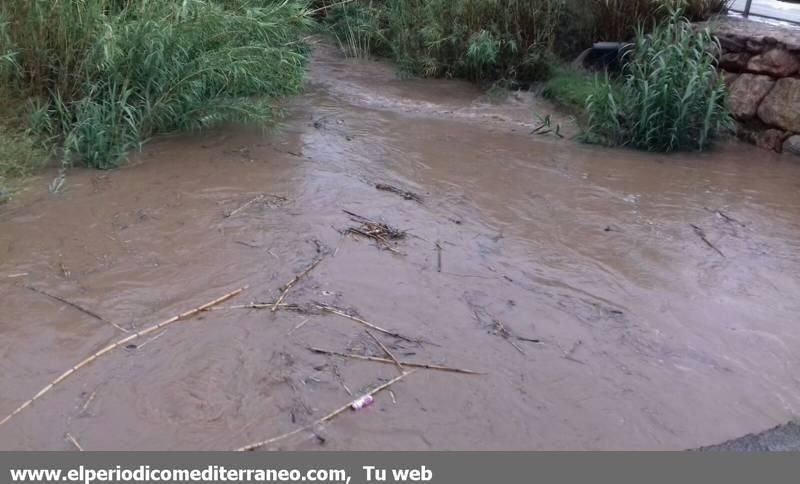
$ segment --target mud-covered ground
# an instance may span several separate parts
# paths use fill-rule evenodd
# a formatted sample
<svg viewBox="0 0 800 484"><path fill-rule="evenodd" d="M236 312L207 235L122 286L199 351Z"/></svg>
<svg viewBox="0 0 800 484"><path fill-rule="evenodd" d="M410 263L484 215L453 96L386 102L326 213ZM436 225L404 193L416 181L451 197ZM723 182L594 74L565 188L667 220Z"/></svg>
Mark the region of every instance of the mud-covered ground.
<svg viewBox="0 0 800 484"><path fill-rule="evenodd" d="M47 175L0 213L0 418L84 357L127 334L123 332L143 328L245 285L249 289L225 306L276 300L283 286L321 254L324 260L289 290L286 303L333 305L392 331L427 341L420 345L375 333L399 359L480 370L483 377L421 370L376 396L375 404L271 447L289 449L684 449L708 445L775 426L795 417L800 409L800 164L737 143L724 146L711 155L658 156L588 146L550 134L529 134L553 108L523 94L495 102L468 84L453 81L401 80L387 64L345 60L321 46L312 64L307 93L289 103L287 122L277 134L237 127L153 141L123 169L111 172L72 170L62 194L47 193ZM398 375L394 365L313 354L308 346L380 357L382 351L358 323L330 313L229 309L208 312L105 355L63 382L0 428L0 449L70 449L67 432L86 449L231 449L306 425L373 386ZM342 230L358 225L344 209L409 232L391 251ZM387 183L421 195L420 203L374 187ZM576 130L565 116L553 117L567 136ZM96 314L99 319L43 293L61 298ZM225 217L261 194L254 204Z"/></svg>

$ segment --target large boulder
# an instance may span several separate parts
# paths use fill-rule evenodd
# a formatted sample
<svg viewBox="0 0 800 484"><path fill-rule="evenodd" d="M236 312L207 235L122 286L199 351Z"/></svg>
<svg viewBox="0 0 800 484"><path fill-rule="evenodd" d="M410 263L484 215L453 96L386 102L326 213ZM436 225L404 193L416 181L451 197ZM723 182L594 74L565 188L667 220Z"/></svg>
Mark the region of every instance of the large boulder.
<svg viewBox="0 0 800 484"><path fill-rule="evenodd" d="M765 74L777 77L789 77L800 69L800 62L797 57L785 50L781 49L771 49L763 54L752 57L747 64L747 70L753 72Z"/></svg>
<svg viewBox="0 0 800 484"><path fill-rule="evenodd" d="M720 59L720 67L727 71L734 72L741 72L746 69L751 58L751 55L745 52L734 53L730 52L722 55Z"/></svg>
<svg viewBox="0 0 800 484"><path fill-rule="evenodd" d="M783 142L786 137L785 132L775 129L766 129L768 130L755 132L753 138L754 141L757 146L763 149L774 151L780 153L782 150Z"/></svg>
<svg viewBox="0 0 800 484"><path fill-rule="evenodd" d="M727 102L731 113L738 119L744 120L752 118L756 115L759 105L765 97L773 88L775 81L768 76L749 74L742 74L734 81L730 87Z"/></svg>
<svg viewBox="0 0 800 484"><path fill-rule="evenodd" d="M781 128L784 130L796 133L800 133L800 79L790 78L785 78L777 81L772 89L769 93L763 100L758 108L757 113L760 119L767 124Z"/></svg>
<svg viewBox="0 0 800 484"><path fill-rule="evenodd" d="M787 138L783 144L783 150L785 153L789 153L800 156L800 135L794 135Z"/></svg>

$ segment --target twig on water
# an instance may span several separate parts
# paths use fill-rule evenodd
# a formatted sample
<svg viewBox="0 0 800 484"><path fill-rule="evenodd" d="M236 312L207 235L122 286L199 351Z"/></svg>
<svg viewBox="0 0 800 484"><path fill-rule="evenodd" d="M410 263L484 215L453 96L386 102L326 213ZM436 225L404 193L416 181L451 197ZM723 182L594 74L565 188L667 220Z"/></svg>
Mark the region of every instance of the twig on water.
<svg viewBox="0 0 800 484"><path fill-rule="evenodd" d="M496 329L496 333L498 334L511 344L517 351L524 355L526 353L520 347L511 340L511 338L518 338L506 328L503 323L498 320L493 320Z"/></svg>
<svg viewBox="0 0 800 484"><path fill-rule="evenodd" d="M69 270L62 261L59 261L59 269L63 277L67 280L71 280L71 273Z"/></svg>
<svg viewBox="0 0 800 484"><path fill-rule="evenodd" d="M393 331L387 330L355 316L353 316L335 307L323 305L316 305L320 309L326 311L356 322L376 331L401 339L410 342L419 344L423 342L422 340L408 337Z"/></svg>
<svg viewBox="0 0 800 484"><path fill-rule="evenodd" d="M82 406L79 415L84 413L92 402L96 396L97 392L95 389L89 396Z"/></svg>
<svg viewBox="0 0 800 484"><path fill-rule="evenodd" d="M705 207L705 211L706 210L717 215L724 220L729 223L736 224L742 227L746 227L746 224L728 215L724 212L720 210L715 210Z"/></svg>
<svg viewBox="0 0 800 484"><path fill-rule="evenodd" d="M726 257L723 252L707 239L706 235L703 229L698 226L693 224L689 224L693 229L696 235L709 247L718 253L722 258Z"/></svg>
<svg viewBox="0 0 800 484"><path fill-rule="evenodd" d="M224 215L225 218L229 218L244 210L254 203L263 200L265 196L264 194L261 194L245 203L236 209L232 211L225 214Z"/></svg>
<svg viewBox="0 0 800 484"><path fill-rule="evenodd" d="M248 304L228 306L221 306L209 309L211 311L235 310L240 309L267 309L272 308L275 304L275 302L263 303L257 303L253 302ZM281 303L277 305L280 307L286 307L291 305L286 303L285 303Z"/></svg>
<svg viewBox="0 0 800 484"><path fill-rule="evenodd" d="M309 320L309 318L305 318L304 320L295 326L290 330L288 331L287 336L292 334L295 331L299 329L305 325Z"/></svg>
<svg viewBox="0 0 800 484"><path fill-rule="evenodd" d="M97 320L110 325L122 332L129 333L129 330L125 329L113 322L105 319L94 312L78 304L34 287L25 285L24 287L34 292L58 301L71 307Z"/></svg>
<svg viewBox="0 0 800 484"><path fill-rule="evenodd" d="M24 277L29 275L29 273L25 272L21 272L23 273L18 273L10 274L5 277L9 278L13 278Z"/></svg>
<svg viewBox="0 0 800 484"><path fill-rule="evenodd" d="M320 257L310 264L307 268L297 275L283 287L282 293L275 303L271 309L271 312L275 312L283 301L289 291L300 279L306 275L318 265L323 259Z"/></svg>
<svg viewBox="0 0 800 484"><path fill-rule="evenodd" d="M403 255L389 243L390 240L399 240L403 239L407 236L407 232L392 227L384 223L375 221L349 211L343 209L343 212L351 216L352 220L361 224L359 227L350 227L343 233L349 233L375 240L379 246L396 254Z"/></svg>
<svg viewBox="0 0 800 484"><path fill-rule="evenodd" d="M0 427L51 390L70 376L105 354L125 345L136 338L155 332L162 328L200 313L233 297L242 292L246 288L240 288L194 309L185 312L130 335L109 345L86 358L66 371L42 389L30 399L25 402L12 412L0 421Z"/></svg>
<svg viewBox="0 0 800 484"><path fill-rule="evenodd" d="M352 392L346 384L343 377L340 372L338 367L339 366L334 363L332 365L332 370L334 374L338 381L345 391L349 396L353 396Z"/></svg>
<svg viewBox="0 0 800 484"><path fill-rule="evenodd" d="M316 353L342 357L347 358L390 364L396 364L393 360L385 358L353 354L324 349L315 347L309 347L309 350ZM405 367L419 368L433 370L473 375L485 375L485 373L478 372L473 370L449 367L438 365L400 361L400 364Z"/></svg>
<svg viewBox="0 0 800 484"><path fill-rule="evenodd" d="M438 241L435 244L436 249L437 253L437 272L441 273L442 271L442 247Z"/></svg>
<svg viewBox="0 0 800 484"><path fill-rule="evenodd" d="M145 347L148 344L162 337L167 331L166 330L162 332L157 334L150 338L146 341L138 346L137 349L141 349Z"/></svg>
<svg viewBox="0 0 800 484"><path fill-rule="evenodd" d="M491 333L499 336L506 340L511 345L520 353L524 355L525 353L520 346L513 342L512 339L516 339L521 341L525 341L535 343L542 343L539 339L520 337L511 331L500 321L496 319L492 319L492 327L494 328ZM474 316L480 325L485 325L477 310L473 309Z"/></svg>
<svg viewBox="0 0 800 484"><path fill-rule="evenodd" d="M396 365L398 369L401 374L405 372L405 370L402 364L384 344L374 335L368 330L364 330L378 345L382 350Z"/></svg>
<svg viewBox="0 0 800 484"><path fill-rule="evenodd" d="M422 203L422 198L418 195L412 192L405 190L399 188L388 184L379 183L375 185L376 189L393 193L401 196L406 200L412 200L418 203Z"/></svg>
<svg viewBox="0 0 800 484"><path fill-rule="evenodd" d="M308 425L269 439L244 446L235 450L240 451L251 451L277 442L298 434L304 431L310 431L315 427L333 419L337 416L351 408L352 402L348 403L331 412L323 417ZM417 370L411 370L400 375L368 392L363 396L372 396L388 388L402 379L416 371Z"/></svg>
<svg viewBox="0 0 800 484"><path fill-rule="evenodd" d="M85 450L84 449L72 435L68 432L65 435L65 439L74 445L77 449L77 450L82 452Z"/></svg>

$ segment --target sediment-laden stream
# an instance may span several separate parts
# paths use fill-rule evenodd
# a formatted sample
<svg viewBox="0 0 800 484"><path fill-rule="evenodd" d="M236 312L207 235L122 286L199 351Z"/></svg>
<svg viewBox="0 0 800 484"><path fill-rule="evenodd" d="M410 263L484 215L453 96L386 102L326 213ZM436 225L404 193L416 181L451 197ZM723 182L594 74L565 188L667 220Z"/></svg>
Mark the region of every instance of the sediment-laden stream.
<svg viewBox="0 0 800 484"><path fill-rule="evenodd" d="M774 426L796 416L800 410L800 164L735 142L707 155L660 156L588 146L550 134L529 134L539 124L530 113L553 114L553 108L525 95L494 102L472 86L457 81L402 80L385 64L341 59L333 50L320 46L313 62L306 94L288 103L288 118L279 132L232 128L153 141L121 171L71 171L64 193L48 194L46 176L0 211L0 418L87 355L126 335L107 321L129 331L143 328L245 285L249 289L225 306L276 300L285 284L322 254L322 262L290 288L285 303L332 305L390 330L427 341L421 345L375 333L399 359L486 371L481 377L420 369L381 394L365 410L344 413L325 427L279 442L277 449L681 449L707 445ZM359 324L331 313L230 309L209 311L107 355L73 375L0 428L0 449L70 449L67 432L86 449L231 449L307 425L367 389L398 375L394 365L313 354L308 346L381 357L382 351ZM408 232L389 252L377 241L341 233L357 224L343 209ZM420 195L421 203L374 187L381 182ZM576 131L566 116L553 116L568 136ZM103 321L43 293L59 297L96 314Z"/></svg>

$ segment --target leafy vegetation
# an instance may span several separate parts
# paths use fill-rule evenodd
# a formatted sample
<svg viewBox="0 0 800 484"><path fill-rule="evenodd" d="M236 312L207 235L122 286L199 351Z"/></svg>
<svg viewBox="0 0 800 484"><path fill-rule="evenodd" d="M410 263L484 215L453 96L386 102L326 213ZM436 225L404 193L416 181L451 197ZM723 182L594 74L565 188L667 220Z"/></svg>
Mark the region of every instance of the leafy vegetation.
<svg viewBox="0 0 800 484"><path fill-rule="evenodd" d="M571 67L560 67L554 70L553 76L544 83L542 94L543 96L571 109L583 110L587 100L594 90L595 82L595 76L586 71Z"/></svg>
<svg viewBox="0 0 800 484"><path fill-rule="evenodd" d="M608 76L598 77L592 93L586 103L588 118L587 134L590 139L611 145L621 145L652 151L701 150L710 146L716 136L731 125L731 118L725 107L725 85L715 68L720 49L718 42L708 31L696 31L680 10L673 10L670 19L656 27L650 35L639 30L619 90Z"/></svg>
<svg viewBox="0 0 800 484"><path fill-rule="evenodd" d="M30 109L26 116L31 131L50 145L58 147L66 163L80 162L93 168L113 168L125 160L128 152L155 134L201 128L225 122L267 122L273 118L272 97L296 93L301 88L306 50L301 38L310 23L305 1L261 0L85 0L63 1L39 0L4 0L0 5L0 24L5 26L0 37L0 52L7 61L0 80L19 99L29 99Z"/></svg>
<svg viewBox="0 0 800 484"><path fill-rule="evenodd" d="M47 153L30 137L21 132L17 132L13 129L0 127L0 203L5 202L19 181L34 174L36 170L42 167L47 159Z"/></svg>
<svg viewBox="0 0 800 484"><path fill-rule="evenodd" d="M29 173L50 157L61 158L65 167L75 163L106 169L125 162L128 152L160 133L203 128L225 122L267 123L274 119L273 98L297 93L301 88L307 48L303 40L315 12L346 55L359 58L375 54L391 57L407 72L430 77L453 77L492 82L492 86L511 86L518 81L546 80L544 94L565 104L586 107L593 137L608 143L667 150L706 146L725 122L720 81L713 77L713 56L718 48L708 34L691 34L685 21L658 28L650 37L644 34L668 14L664 7L678 0L71 0L3 0L0 7L0 184ZM595 40L626 40L638 31L636 51L623 81L599 79L596 84L583 72L555 68L557 55L570 56ZM685 0L685 12L693 18L705 18L725 7L729 0Z"/></svg>
<svg viewBox="0 0 800 484"><path fill-rule="evenodd" d="M330 5L329 14L324 17L323 25L326 29L336 40L339 47L346 56L356 58L367 58L375 51L382 47L384 41L379 23L380 19L380 13L370 1L368 4L352 3L338 3Z"/></svg>
<svg viewBox="0 0 800 484"><path fill-rule="evenodd" d="M336 32L358 32L357 37L338 34L336 38L349 37L368 38L373 52L391 56L405 71L428 77L455 77L473 80L526 79L541 79L547 74L556 37L557 22L561 15L564 0L377 0L366 2L362 0L359 7L350 3L336 7L336 0L329 0L328 19ZM372 23L362 20L365 14L375 19ZM345 45L344 53L354 50Z"/></svg>

